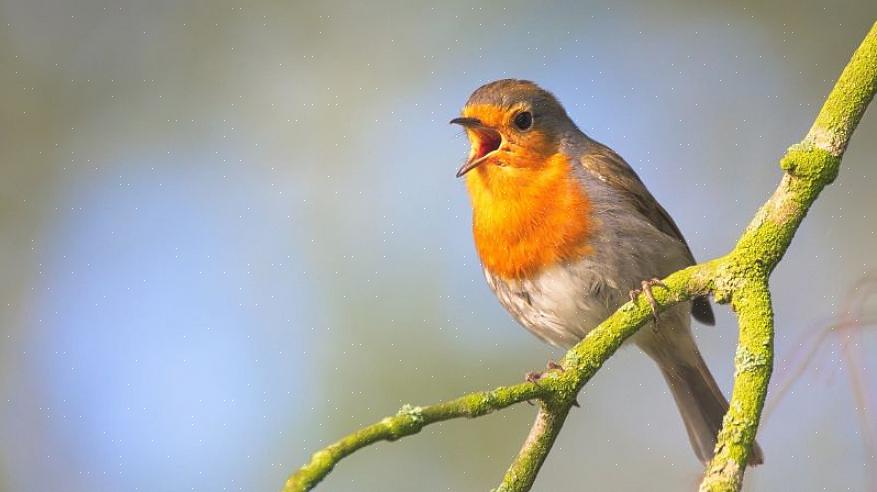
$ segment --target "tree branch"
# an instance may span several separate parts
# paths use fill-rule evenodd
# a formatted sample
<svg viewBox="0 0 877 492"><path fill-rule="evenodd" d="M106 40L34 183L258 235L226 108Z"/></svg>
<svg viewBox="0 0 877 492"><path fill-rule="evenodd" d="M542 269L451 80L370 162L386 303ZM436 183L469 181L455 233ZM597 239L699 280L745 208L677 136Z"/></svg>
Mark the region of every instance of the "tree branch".
<svg viewBox="0 0 877 492"><path fill-rule="evenodd" d="M736 290L731 306L738 314L740 336L734 360L735 364L734 386L731 401L718 436L714 457L708 467L699 491L740 490L744 472L755 436L766 396L773 365L773 314L766 276L747 281Z"/></svg>
<svg viewBox="0 0 877 492"><path fill-rule="evenodd" d="M534 424L518 455L509 468L502 482L495 492L506 492L524 490L529 490L562 427L571 407L570 404L563 403L556 408L550 408L543 404L538 411Z"/></svg>
<svg viewBox="0 0 877 492"><path fill-rule="evenodd" d="M709 464L700 491L736 491L740 488L765 399L773 364L773 315L768 284L769 275L785 253L800 223L819 194L837 175L841 159L851 136L877 89L877 27L875 23L844 70L804 140L790 148L780 162L785 173L778 188L757 213L734 248L728 255L675 272L662 281L668 287L653 290L659 311L701 295L712 294L719 303L730 303L738 316L740 333L735 359L735 382L729 409L718 437L715 456ZM474 418L526 400L540 399L540 409L533 427L498 489L503 492L526 491L530 489L579 391L623 342L651 318L649 303L641 297L625 304L567 352L562 362L563 371L551 371L537 383L524 383L471 394L446 402L424 407L405 406L395 415L358 431L315 453L310 461L289 478L283 491L289 492L309 490L325 477L342 458L363 447L382 440L390 441L419 432L424 426L445 420L464 417Z"/></svg>
<svg viewBox="0 0 877 492"><path fill-rule="evenodd" d="M361 448L382 441L393 441L402 437L418 433L426 425L451 419L464 417L473 418L481 416L517 403L543 397L550 390L544 385L535 385L531 383L522 383L514 386L500 387L491 391L472 393L450 401L424 407L414 407L406 404L393 416L385 418L379 422L363 428L313 454L310 461L289 478L283 491L301 491L310 490L332 470L338 461Z"/></svg>
<svg viewBox="0 0 877 492"><path fill-rule="evenodd" d="M740 283L727 287L732 297L732 306L738 314L740 333L735 362L735 382L729 409L718 437L715 456L708 467L700 488L700 492L739 491L766 396L773 360L773 316L767 278L785 253L798 227L820 192L837 177L842 156L856 127L877 90L877 24L874 24L840 76L804 140L790 148L781 160L781 168L786 172L778 188L765 205L759 210L730 255L729 268L738 272L730 277Z"/></svg>
<svg viewBox="0 0 877 492"><path fill-rule="evenodd" d="M396 414L357 431L313 454L309 462L293 474L286 482L283 492L296 492L310 490L330 472L338 461L357 450L379 441L390 441L417 433L425 426L437 422L461 417L475 418L520 402L538 399L541 404L540 411L553 414L551 421L541 424L538 418L535 426L541 430L533 431L508 474L516 473L518 478L504 480L505 491L520 491L529 489L563 422L563 418L554 418L568 412L581 388L622 344L624 340L635 333L640 326L653 318L647 300L638 299L636 303L628 302L591 332L562 359L563 371L550 371L537 384L526 382L485 392L472 393L453 400L424 407L405 406ZM655 288L653 292L659 312L674 304L708 293L703 279L710 278L711 264L702 264L675 273L663 280L668 289Z"/></svg>

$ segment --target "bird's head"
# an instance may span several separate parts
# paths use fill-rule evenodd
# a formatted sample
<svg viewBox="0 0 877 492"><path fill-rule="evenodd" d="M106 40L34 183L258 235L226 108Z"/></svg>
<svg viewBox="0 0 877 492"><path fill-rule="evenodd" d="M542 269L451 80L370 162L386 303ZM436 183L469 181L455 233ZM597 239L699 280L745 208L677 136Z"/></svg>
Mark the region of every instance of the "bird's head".
<svg viewBox="0 0 877 492"><path fill-rule="evenodd" d="M465 175L473 211L473 232L477 250L484 268L492 274L507 279L525 278L547 267L575 259L590 252L589 238L592 230L590 201L579 181L571 178L574 169L572 161L562 150L564 140L576 137L578 130L555 97L532 82L507 79L490 83L479 88L470 97L460 116L450 122L464 126L471 143L471 150L467 162L457 171L457 176Z"/></svg>
<svg viewBox="0 0 877 492"><path fill-rule="evenodd" d="M564 133L574 126L561 105L552 94L530 81L505 79L489 83L477 89L470 97L462 111L461 117L455 118L450 122L464 127L471 143L469 158L457 171L458 178L479 167L493 166L510 168L538 168L551 156L557 153Z"/></svg>

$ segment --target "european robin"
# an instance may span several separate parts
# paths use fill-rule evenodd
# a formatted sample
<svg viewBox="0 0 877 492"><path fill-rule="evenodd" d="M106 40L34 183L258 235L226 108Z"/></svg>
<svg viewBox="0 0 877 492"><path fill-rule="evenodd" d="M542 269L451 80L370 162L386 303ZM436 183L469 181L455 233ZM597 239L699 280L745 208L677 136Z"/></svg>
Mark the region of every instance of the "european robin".
<svg viewBox="0 0 877 492"><path fill-rule="evenodd" d="M569 349L642 288L648 298L657 279L695 263L691 250L670 215L653 197L631 167L612 149L588 137L576 126L554 95L530 81L507 79L488 83L472 93L460 116L450 122L464 127L472 146L468 159L456 174L465 178L472 205L474 241L488 284L501 303L516 320L543 341ZM713 312L707 298L698 298L667 310L656 317L654 328L642 328L631 340L657 364L675 399L695 454L703 463L710 461L728 404L702 358L690 330L690 317L709 325L715 324ZM763 454L756 443L749 459L750 464L762 464Z"/></svg>

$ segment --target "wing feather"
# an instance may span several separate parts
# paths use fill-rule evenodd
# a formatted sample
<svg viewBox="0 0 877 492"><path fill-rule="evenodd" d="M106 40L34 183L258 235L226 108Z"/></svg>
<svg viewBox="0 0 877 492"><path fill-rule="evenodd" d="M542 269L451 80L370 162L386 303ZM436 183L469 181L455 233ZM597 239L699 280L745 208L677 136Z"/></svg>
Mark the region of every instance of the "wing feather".
<svg viewBox="0 0 877 492"><path fill-rule="evenodd" d="M592 140L580 161L584 168L615 189L632 204L633 208L663 233L678 240L684 245L689 260L691 264L695 263L693 255L681 231L667 211L660 205L647 189L633 169L618 154L608 147ZM707 298L700 297L693 300L692 309L692 316L702 323L709 325L715 325L714 314Z"/></svg>

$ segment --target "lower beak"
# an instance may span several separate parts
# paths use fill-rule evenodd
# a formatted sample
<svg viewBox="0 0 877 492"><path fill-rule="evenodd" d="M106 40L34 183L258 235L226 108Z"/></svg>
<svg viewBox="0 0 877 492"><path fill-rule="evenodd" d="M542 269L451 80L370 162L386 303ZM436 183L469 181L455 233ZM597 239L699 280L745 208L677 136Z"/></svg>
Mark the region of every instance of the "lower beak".
<svg viewBox="0 0 877 492"><path fill-rule="evenodd" d="M461 177L485 162L490 156L494 152L499 149L502 142L502 135L496 130L481 123L481 121L475 118L470 118L460 117L450 121L451 124L459 124L468 130L469 137L472 144L472 151L467 162L462 165L456 172L456 177Z"/></svg>
<svg viewBox="0 0 877 492"><path fill-rule="evenodd" d="M474 159L471 158L458 169L456 173L456 177L458 178L463 176L483 163L488 159L488 154L480 158Z"/></svg>

